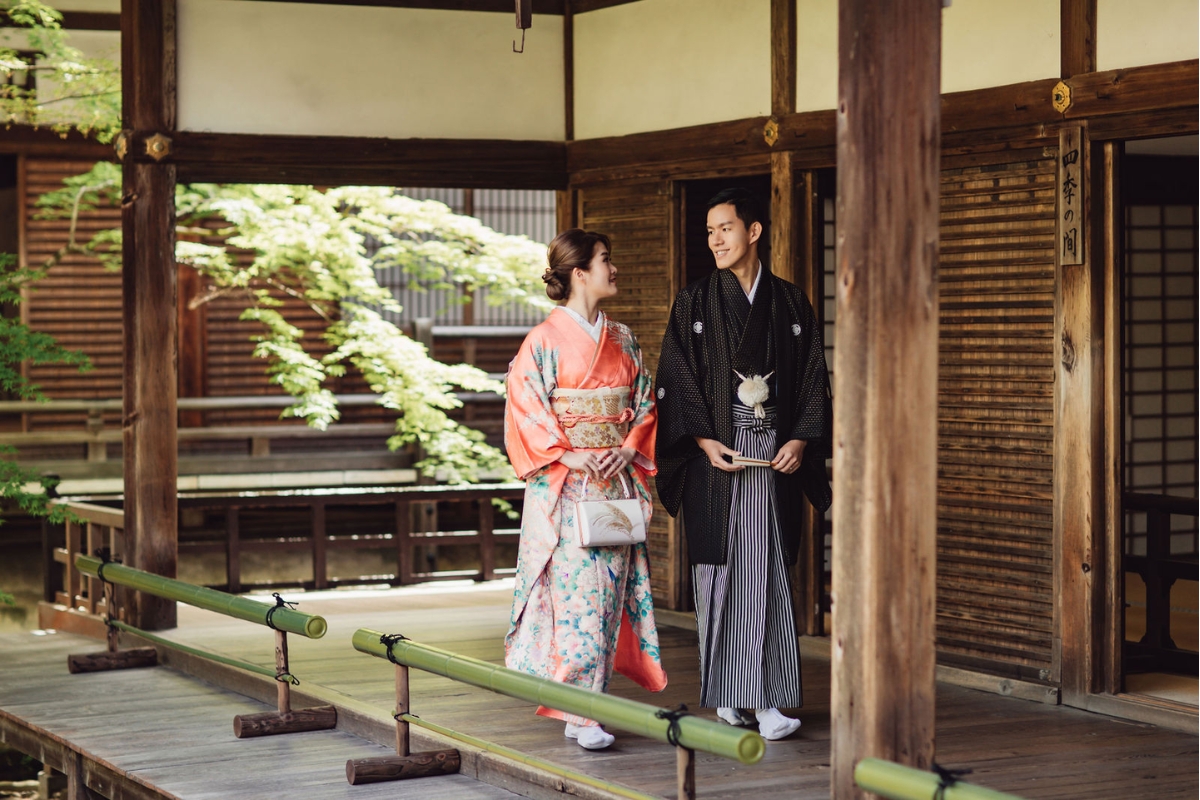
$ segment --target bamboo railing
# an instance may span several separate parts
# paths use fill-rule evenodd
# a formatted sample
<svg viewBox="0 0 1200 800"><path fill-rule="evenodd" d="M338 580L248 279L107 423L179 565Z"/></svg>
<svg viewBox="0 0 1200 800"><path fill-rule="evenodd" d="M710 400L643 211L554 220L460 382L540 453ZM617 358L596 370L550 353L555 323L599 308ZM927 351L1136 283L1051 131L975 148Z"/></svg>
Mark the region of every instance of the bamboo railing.
<svg viewBox="0 0 1200 800"><path fill-rule="evenodd" d="M862 760L855 766L854 779L859 787L889 800L984 800L1022 800L1019 797L960 781L955 778L947 778L935 773L916 769L880 759L868 758Z"/></svg>
<svg viewBox="0 0 1200 800"><path fill-rule="evenodd" d="M396 663L397 731L397 757L347 762L347 777L351 784L410 777L406 773L415 755L408 752L408 724L425 725L424 721L410 714L408 668L415 668L504 695L535 703L676 746L679 798L695 798L695 750L699 750L746 764L758 763L765 753L765 742L759 734L623 698L598 693L546 679L373 630L359 628L351 639L357 651ZM426 761L434 754L420 754Z"/></svg>
<svg viewBox="0 0 1200 800"><path fill-rule="evenodd" d="M147 666L157 664L157 652L153 647L119 651L117 631L128 632L160 645L184 651L196 656L274 678L277 686L277 712L234 716L234 734L239 738L335 728L337 716L335 707L331 706L295 710L291 708L290 686L297 681L290 670L287 633L291 633L314 639L323 637L328 629L325 618L297 611L277 594L275 605L225 593L136 569L102 557L78 554L74 564L80 574L104 584L109 633L107 653L71 655L67 659L70 672L76 673ZM269 627L275 631L275 670L167 641L117 619L112 589L115 585Z"/></svg>

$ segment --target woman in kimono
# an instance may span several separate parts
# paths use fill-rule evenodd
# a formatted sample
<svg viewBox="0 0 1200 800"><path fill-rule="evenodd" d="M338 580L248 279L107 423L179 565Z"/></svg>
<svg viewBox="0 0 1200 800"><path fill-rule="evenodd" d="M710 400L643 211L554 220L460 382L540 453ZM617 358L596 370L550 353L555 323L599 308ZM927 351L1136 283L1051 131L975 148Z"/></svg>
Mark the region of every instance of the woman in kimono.
<svg viewBox="0 0 1200 800"><path fill-rule="evenodd" d="M543 276L548 296L560 304L524 341L508 372L505 435L507 455L526 486L515 590L506 649L507 667L597 692L605 692L614 668L652 692L664 689L667 679L661 664L651 593L646 544L582 547L576 520L576 501L625 498L630 487L648 521L653 507L646 477L654 473L656 420L650 375L645 371L639 346L627 326L608 319L597 307L602 300L617 294L616 269L610 259L610 240L602 234L572 228L558 235L548 248L549 267ZM615 740L594 721L542 707L536 713L566 721L565 735L588 749L603 749Z"/></svg>

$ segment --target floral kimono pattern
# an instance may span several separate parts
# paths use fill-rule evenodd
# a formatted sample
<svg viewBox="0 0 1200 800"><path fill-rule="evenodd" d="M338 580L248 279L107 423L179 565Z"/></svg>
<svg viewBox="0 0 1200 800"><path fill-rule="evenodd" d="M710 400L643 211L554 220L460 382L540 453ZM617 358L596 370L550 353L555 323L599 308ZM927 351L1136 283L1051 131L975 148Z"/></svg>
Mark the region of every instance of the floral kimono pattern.
<svg viewBox="0 0 1200 800"><path fill-rule="evenodd" d="M653 474L656 418L650 377L643 366L640 348L627 326L605 319L598 344L565 312L556 311L528 334L509 370L505 426L506 453L526 487L515 589L509 631L505 640L507 667L599 692L605 692L614 668L652 692L664 689L668 680L661 664L650 586L649 560L645 544L617 547L580 547L574 510L576 500L622 497L630 484L648 521L652 508L647 476ZM565 452L593 442L596 436L638 452L625 477L586 481L584 473L572 471L556 459ZM594 389L592 401L608 403L619 394L624 409L611 415L564 413L563 398L587 393ZM594 724L589 720L542 707L536 713L576 724ZM589 433L574 430L577 419L595 423ZM628 401L622 392L603 391L629 386Z"/></svg>

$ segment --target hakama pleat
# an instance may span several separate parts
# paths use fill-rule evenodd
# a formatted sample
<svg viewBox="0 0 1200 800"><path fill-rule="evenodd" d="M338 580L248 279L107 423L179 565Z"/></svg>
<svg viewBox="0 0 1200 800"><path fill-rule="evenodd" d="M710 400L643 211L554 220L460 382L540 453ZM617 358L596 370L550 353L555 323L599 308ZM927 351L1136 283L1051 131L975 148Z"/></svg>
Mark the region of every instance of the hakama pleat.
<svg viewBox="0 0 1200 800"><path fill-rule="evenodd" d="M796 708L802 704L799 656L790 586L778 524L774 470L763 467L749 467L733 475L727 558L725 564L698 564L693 567L693 582L700 647L701 705L705 707L763 708ZM734 449L746 457L770 460L775 456L774 410L768 407L766 419L757 419L749 407L734 404Z"/></svg>

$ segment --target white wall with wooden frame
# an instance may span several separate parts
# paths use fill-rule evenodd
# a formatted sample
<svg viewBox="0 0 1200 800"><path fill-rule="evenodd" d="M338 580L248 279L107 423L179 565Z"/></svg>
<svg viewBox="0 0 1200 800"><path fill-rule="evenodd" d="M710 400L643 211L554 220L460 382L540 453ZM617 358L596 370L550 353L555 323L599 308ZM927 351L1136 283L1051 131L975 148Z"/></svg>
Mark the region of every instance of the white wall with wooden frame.
<svg viewBox="0 0 1200 800"><path fill-rule="evenodd" d="M1193 0L1154 0L1150 2L1131 2L1127 0L1097 0L1096 49L1097 69L1106 70L1197 58L1200 54L1200 6Z"/></svg>
<svg viewBox="0 0 1200 800"><path fill-rule="evenodd" d="M564 67L561 16L540 16L527 35L524 53L513 53L514 28L511 14L426 9L247 2L243 0L177 0L177 97L179 130L232 133L411 138L564 140Z"/></svg>
<svg viewBox="0 0 1200 800"><path fill-rule="evenodd" d="M577 15L574 20L574 106L576 139L613 136L752 117L770 113L770 0L742 0L734 5L720 0L643 0Z"/></svg>

